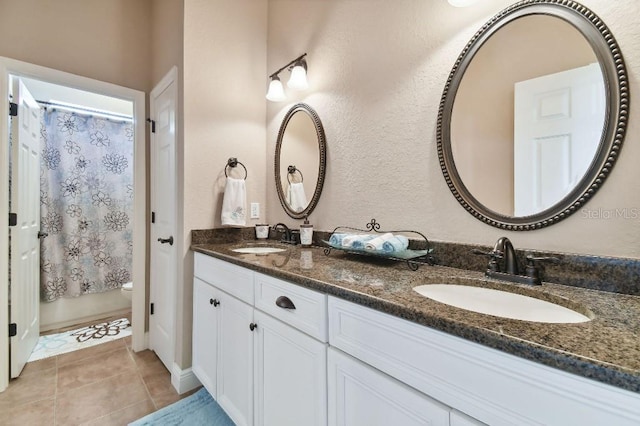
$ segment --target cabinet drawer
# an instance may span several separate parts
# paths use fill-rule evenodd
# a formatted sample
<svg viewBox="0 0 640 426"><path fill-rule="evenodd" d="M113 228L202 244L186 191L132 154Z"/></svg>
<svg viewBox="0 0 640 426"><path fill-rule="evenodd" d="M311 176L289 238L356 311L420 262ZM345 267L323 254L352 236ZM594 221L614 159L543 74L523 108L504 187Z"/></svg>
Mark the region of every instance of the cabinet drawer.
<svg viewBox="0 0 640 426"><path fill-rule="evenodd" d="M327 298L325 294L316 292L263 274L255 273L255 307L260 310L273 316L323 342L327 342L327 325L326 308ZM283 298L287 298L296 308L286 308L278 305L283 305Z"/></svg>
<svg viewBox="0 0 640 426"><path fill-rule="evenodd" d="M249 304L253 304L254 300L253 281L253 272L245 268L199 253L195 253L194 258L194 276L232 295Z"/></svg>

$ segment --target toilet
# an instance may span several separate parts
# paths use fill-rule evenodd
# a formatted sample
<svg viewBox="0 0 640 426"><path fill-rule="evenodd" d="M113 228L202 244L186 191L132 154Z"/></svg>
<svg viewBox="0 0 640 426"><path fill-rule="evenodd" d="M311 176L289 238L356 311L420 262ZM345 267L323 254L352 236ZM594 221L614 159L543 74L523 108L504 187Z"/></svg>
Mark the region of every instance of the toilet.
<svg viewBox="0 0 640 426"><path fill-rule="evenodd" d="M121 292L125 298L127 298L130 302L132 299L133 283L131 282L127 282L122 285Z"/></svg>

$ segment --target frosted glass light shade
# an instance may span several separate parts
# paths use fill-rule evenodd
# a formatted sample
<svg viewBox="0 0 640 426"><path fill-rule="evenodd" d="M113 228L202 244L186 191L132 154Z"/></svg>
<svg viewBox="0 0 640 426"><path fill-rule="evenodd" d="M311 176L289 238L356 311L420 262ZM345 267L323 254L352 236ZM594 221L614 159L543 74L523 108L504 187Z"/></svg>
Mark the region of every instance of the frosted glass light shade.
<svg viewBox="0 0 640 426"><path fill-rule="evenodd" d="M448 0L449 4L455 7L466 7L478 2L480 0Z"/></svg>
<svg viewBox="0 0 640 426"><path fill-rule="evenodd" d="M306 76L306 71L304 67L299 63L294 66L294 67L291 71L291 76L287 83L288 87L295 90L305 90L308 88L308 84Z"/></svg>
<svg viewBox="0 0 640 426"><path fill-rule="evenodd" d="M274 102L280 102L286 99L283 86L279 78L276 76L271 79L266 97L267 100Z"/></svg>

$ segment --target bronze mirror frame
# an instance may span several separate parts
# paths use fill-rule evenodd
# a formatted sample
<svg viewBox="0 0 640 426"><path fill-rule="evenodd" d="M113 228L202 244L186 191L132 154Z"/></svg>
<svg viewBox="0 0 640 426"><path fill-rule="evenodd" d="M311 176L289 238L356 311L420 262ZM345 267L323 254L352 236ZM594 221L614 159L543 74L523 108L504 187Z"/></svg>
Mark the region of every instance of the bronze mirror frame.
<svg viewBox="0 0 640 426"><path fill-rule="evenodd" d="M304 103L297 103L291 107L284 117L279 130L276 146L274 160L275 179L276 187L280 203L287 214L294 219L301 219L309 216L316 206L322 193L326 168L326 140L324 131L321 120L313 108ZM282 178L280 170L280 157L282 149L282 144L287 125L293 116L299 112L306 113L313 122L315 129L318 143L319 153L319 162L318 177L313 195L306 208L302 211L296 212L287 204L285 195L282 186Z"/></svg>
<svg viewBox="0 0 640 426"><path fill-rule="evenodd" d="M626 132L629 109L629 95L627 74L620 48L607 26L595 13L575 1L561 0L523 0L501 11L480 28L467 44L457 59L448 78L440 102L437 125L437 151L442 172L449 188L460 204L472 215L486 224L506 230L523 231L539 229L561 221L577 211L595 194L609 174L619 154ZM595 156L585 174L576 186L559 202L547 209L532 215L519 217L503 215L488 208L477 200L464 184L456 168L451 145L451 118L456 94L465 72L477 52L492 35L506 25L524 16L541 14L560 18L578 30L587 40L599 62L605 83L606 111L602 135Z"/></svg>

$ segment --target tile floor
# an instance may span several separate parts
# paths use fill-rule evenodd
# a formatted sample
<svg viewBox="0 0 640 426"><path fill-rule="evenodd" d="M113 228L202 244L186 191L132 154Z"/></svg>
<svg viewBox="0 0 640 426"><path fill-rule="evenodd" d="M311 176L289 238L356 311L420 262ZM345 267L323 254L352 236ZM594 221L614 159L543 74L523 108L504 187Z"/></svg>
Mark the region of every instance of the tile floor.
<svg viewBox="0 0 640 426"><path fill-rule="evenodd" d="M154 352L147 350L136 353L131 348L131 338L127 337L99 345L29 363L19 378L12 380L7 390L0 394L0 425L124 425L185 397L194 391L179 396L170 383L170 375Z"/></svg>

